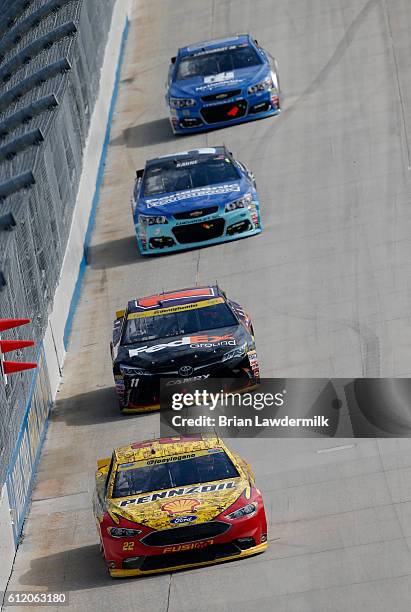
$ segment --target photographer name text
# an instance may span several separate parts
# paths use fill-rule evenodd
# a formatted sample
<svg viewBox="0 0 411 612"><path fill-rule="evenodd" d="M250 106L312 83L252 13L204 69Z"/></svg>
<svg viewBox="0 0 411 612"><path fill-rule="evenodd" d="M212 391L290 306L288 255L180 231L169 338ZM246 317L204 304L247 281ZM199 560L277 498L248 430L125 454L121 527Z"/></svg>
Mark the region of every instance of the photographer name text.
<svg viewBox="0 0 411 612"><path fill-rule="evenodd" d="M270 427L301 427L310 428L329 427L329 419L321 415L317 415L310 418L290 418L288 415L281 418L262 418L258 413L249 418L242 418L235 416L228 416L224 415L212 416L201 415L196 417L184 417L179 414L175 414L171 419L173 427L259 427L263 428Z"/></svg>

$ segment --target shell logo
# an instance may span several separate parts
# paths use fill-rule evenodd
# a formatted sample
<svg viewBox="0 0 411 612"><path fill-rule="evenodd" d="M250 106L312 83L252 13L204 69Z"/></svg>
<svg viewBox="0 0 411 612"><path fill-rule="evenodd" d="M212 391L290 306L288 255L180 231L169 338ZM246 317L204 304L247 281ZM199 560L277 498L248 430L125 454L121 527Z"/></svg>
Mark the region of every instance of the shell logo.
<svg viewBox="0 0 411 612"><path fill-rule="evenodd" d="M167 512L169 516L181 514L185 514L188 512L194 512L200 503L197 499L189 498L179 499L171 501L166 503L161 506L161 510Z"/></svg>

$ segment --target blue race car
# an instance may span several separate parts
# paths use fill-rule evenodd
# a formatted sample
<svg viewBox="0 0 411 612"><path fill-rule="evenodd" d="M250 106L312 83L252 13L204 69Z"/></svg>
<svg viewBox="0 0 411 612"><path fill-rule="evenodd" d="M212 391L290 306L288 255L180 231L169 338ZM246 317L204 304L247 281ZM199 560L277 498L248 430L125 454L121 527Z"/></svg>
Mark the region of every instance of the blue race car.
<svg viewBox="0 0 411 612"><path fill-rule="evenodd" d="M248 35L240 35L229 38L204 42L179 49L177 56L172 58L169 70L166 98L170 111L171 126L175 134L198 132L218 127L224 127L250 120L274 115L280 112L280 90L277 61L261 48L257 42Z"/></svg>
<svg viewBox="0 0 411 612"><path fill-rule="evenodd" d="M145 169L137 171L133 200L133 215L139 249L143 255L158 254L219 243L253 235L261 232L260 209L254 176L243 164L234 159L232 154L224 147L198 149L147 160Z"/></svg>

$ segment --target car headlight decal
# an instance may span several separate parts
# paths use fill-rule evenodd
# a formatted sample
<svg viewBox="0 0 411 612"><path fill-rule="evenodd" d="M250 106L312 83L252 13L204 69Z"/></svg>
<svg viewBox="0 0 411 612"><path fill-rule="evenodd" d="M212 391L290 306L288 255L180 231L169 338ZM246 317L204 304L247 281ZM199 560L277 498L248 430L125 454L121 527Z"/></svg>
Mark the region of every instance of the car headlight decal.
<svg viewBox="0 0 411 612"><path fill-rule="evenodd" d="M242 357L246 354L248 346L247 342L242 345L224 354L222 358L222 362L228 361L237 358Z"/></svg>
<svg viewBox="0 0 411 612"><path fill-rule="evenodd" d="M108 526L107 531L110 536L114 538L124 538L133 537L138 535L142 533L142 531L137 529L124 528L116 527L109 527Z"/></svg>
<svg viewBox="0 0 411 612"><path fill-rule="evenodd" d="M139 215L138 220L141 225L153 225L164 224L168 224L168 221L166 217L162 215L155 216Z"/></svg>
<svg viewBox="0 0 411 612"><path fill-rule="evenodd" d="M246 194L245 196L239 199L232 202L227 203L225 206L225 213L233 211L237 209L246 208L251 204L252 200L252 195L250 194Z"/></svg>
<svg viewBox="0 0 411 612"><path fill-rule="evenodd" d="M184 108L195 106L196 102L195 100L191 98L187 99L174 98L170 98L170 105L171 107L179 109Z"/></svg>
<svg viewBox="0 0 411 612"><path fill-rule="evenodd" d="M249 87L248 88L248 94L252 94L260 92L267 91L273 89L274 85L273 80L271 74L268 76L260 82L256 84Z"/></svg>
<svg viewBox="0 0 411 612"><path fill-rule="evenodd" d="M252 502L232 512L225 517L231 520L234 520L246 517L250 518L257 512L258 506L257 502Z"/></svg>
<svg viewBox="0 0 411 612"><path fill-rule="evenodd" d="M145 370L141 368L125 365L120 365L119 367L120 371L123 375L134 376L141 376L150 375L150 373Z"/></svg>

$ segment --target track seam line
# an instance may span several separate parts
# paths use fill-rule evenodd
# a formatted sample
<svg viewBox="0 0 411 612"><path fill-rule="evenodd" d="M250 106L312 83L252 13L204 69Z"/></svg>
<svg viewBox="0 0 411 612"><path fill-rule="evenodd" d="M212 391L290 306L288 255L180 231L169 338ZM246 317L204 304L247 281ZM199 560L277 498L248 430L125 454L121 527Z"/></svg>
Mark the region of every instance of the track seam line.
<svg viewBox="0 0 411 612"><path fill-rule="evenodd" d="M401 109L401 116L406 150L408 171L411 171L411 157L409 140L407 131L407 127L404 98L399 75L398 61L393 38L390 16L387 4L387 0L383 0L383 3L388 33L392 54L395 71L395 77Z"/></svg>
<svg viewBox="0 0 411 612"><path fill-rule="evenodd" d="M409 540L405 532L399 511L398 505L394 500L392 490L389 484L387 476L387 471L384 464L381 452L381 446L380 448L378 437L376 443L379 453L379 457L380 463L386 486L391 498L391 505L395 514L397 521L398 526L403 538L406 543L408 550L411 551Z"/></svg>
<svg viewBox="0 0 411 612"><path fill-rule="evenodd" d="M341 589L353 586L354 585L371 584L385 581L396 580L409 577L411 574L410 573L406 573L395 576L386 576L382 578L359 580L361 581L353 581L347 582L340 584L335 584L331 586L312 588L301 590L297 590L290 593L288 592L279 593L274 594L279 598L284 598L297 595L303 595L307 593L322 592L328 591L334 589ZM266 598L259 601L264 601L271 598Z"/></svg>
<svg viewBox="0 0 411 612"><path fill-rule="evenodd" d="M166 612L169 612L170 601L171 591L171 587L173 574L172 573L169 575L169 579L168 592L167 599Z"/></svg>
<svg viewBox="0 0 411 612"><path fill-rule="evenodd" d="M61 499L68 497L79 495L86 493L91 493L89 492L91 491L87 490L85 491L81 491L73 493L66 494L58 496L53 496L42 498L37 499L33 499L32 502L33 504L38 502L54 500Z"/></svg>
<svg viewBox="0 0 411 612"><path fill-rule="evenodd" d="M390 502L376 505L357 508L354 508L350 510L346 510L339 512L335 512L324 514L318 515L311 517L302 518L289 520L285 521L271 521L269 524L270 527L289 525L300 523L309 523L319 519L333 518L349 514L364 512L368 510L372 510L386 508L393 506L399 506L403 504L410 504L410 499L405 501L395 502Z"/></svg>
<svg viewBox="0 0 411 612"><path fill-rule="evenodd" d="M396 472L400 472L406 470L410 470L411 466L406 464L405 466L401 466L389 468L384 468L384 470L378 469L371 471L353 475L349 476L342 476L337 479L328 478L324 480L313 481L308 483L304 483L305 487L315 486L332 482L341 481L346 481L365 476L367 477L382 473ZM279 487L275 487L271 489L266 489L270 492L281 491L285 491L291 489L297 488L301 486L301 484L292 484L287 486ZM406 503L404 502L397 502L400 503ZM408 502L411 502L409 498Z"/></svg>

